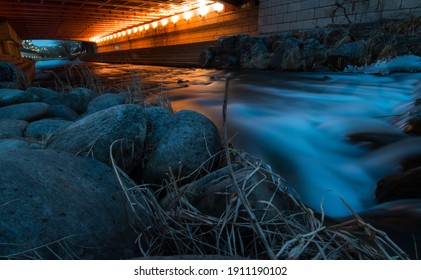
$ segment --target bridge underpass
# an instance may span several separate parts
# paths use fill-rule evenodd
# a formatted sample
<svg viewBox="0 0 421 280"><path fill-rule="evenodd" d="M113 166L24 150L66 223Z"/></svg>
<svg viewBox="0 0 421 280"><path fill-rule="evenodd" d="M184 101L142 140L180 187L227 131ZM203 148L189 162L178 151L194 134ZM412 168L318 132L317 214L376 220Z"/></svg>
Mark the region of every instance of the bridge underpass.
<svg viewBox="0 0 421 280"><path fill-rule="evenodd" d="M245 33L253 35L257 34L258 10L255 5L255 1L248 2L241 0L218 1L198 0L147 1L143 0L90 0L86 1L76 0L3 0L0 9L0 20L7 23L8 29L12 29L15 36L3 35L0 39L9 48L1 48L0 54L14 57L19 56L16 50L21 40L32 39L75 40L96 43L96 53L91 53L84 58L93 61L124 62L165 65L192 66L197 65L200 52L220 37L226 35ZM10 51L10 45L16 45L14 51Z"/></svg>
<svg viewBox="0 0 421 280"><path fill-rule="evenodd" d="M92 42L95 46L96 52L85 56L85 60L111 62L124 62L146 64L175 65L195 66L198 62L198 55L205 46L213 44L219 37L233 34L270 35L285 31L308 29L318 27L324 27L329 24L348 24L377 21L387 18L391 19L412 16L421 16L421 6L418 0L385 1L383 5L378 6L378 0L357 1L339 0L229 0L221 1L199 0L173 0L169 1L153 0L2 0L0 10L0 22L2 22L0 33L0 55L16 58L19 54L19 44L21 39L39 39L78 40Z"/></svg>

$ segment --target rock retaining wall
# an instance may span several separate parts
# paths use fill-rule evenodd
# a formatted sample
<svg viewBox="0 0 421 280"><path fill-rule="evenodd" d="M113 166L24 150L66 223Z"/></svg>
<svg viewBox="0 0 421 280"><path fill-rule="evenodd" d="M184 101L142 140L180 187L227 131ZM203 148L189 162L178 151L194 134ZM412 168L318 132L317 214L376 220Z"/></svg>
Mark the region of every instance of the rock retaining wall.
<svg viewBox="0 0 421 280"><path fill-rule="evenodd" d="M223 37L213 46L202 52L201 57L201 66L222 69L244 68L249 69L269 69L289 71L339 70L343 70L347 65L360 66L373 63L379 60L383 60L405 55L421 56L421 18L410 18L402 21L390 21L381 23L359 24L344 26L333 25L326 28L317 28L294 32L282 32L270 35L250 36L245 34Z"/></svg>

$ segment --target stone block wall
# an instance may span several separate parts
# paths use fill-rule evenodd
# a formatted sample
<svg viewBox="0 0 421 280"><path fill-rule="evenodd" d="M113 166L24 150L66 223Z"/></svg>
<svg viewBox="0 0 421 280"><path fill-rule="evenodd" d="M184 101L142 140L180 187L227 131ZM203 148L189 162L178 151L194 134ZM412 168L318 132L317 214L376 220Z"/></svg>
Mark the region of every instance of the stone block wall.
<svg viewBox="0 0 421 280"><path fill-rule="evenodd" d="M376 21L382 19L401 19L412 15L421 16L421 0L260 0L258 26L259 34L272 34L277 32L308 29L319 27L324 27L330 24L344 24L368 22Z"/></svg>
<svg viewBox="0 0 421 280"><path fill-rule="evenodd" d="M252 35L257 35L258 29L257 25L258 17L258 7L253 5L234 11L225 11L221 13L212 12L203 17L196 15L187 21L181 18L176 24L170 22L164 27L160 25L155 29L150 26L149 30L140 32L97 44L97 52L101 53L119 50L124 50L171 46L176 45L212 41L216 40L222 36L242 33Z"/></svg>

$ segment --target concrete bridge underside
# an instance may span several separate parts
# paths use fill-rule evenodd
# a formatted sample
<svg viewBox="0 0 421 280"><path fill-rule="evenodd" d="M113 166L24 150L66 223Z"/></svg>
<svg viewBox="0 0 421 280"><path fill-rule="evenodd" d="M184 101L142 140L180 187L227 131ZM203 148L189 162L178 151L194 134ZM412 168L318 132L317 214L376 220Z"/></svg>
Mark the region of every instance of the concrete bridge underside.
<svg viewBox="0 0 421 280"><path fill-rule="evenodd" d="M120 31L174 15L181 14L187 11L197 8L202 5L214 2L205 0L174 0L168 1L154 0L43 0L2 0L0 4L0 20L6 20L14 29L21 39L42 39L75 40L87 41ZM241 5L241 0L218 1L224 3L227 9L235 9Z"/></svg>
<svg viewBox="0 0 421 280"><path fill-rule="evenodd" d="M391 18L404 18L412 15L421 16L421 0L399 0L395 1L375 0L248 0L172 0L166 1L156 0L0 0L0 22L8 22L20 39L46 39L90 41L96 43L96 54L91 54L85 58L92 61L115 62L127 62L144 64L196 66L201 48L214 42L220 37L235 34L268 35L286 31L307 29L334 24L349 24L374 21ZM5 40L15 40L14 36ZM4 49L11 48L6 43ZM1 37L0 29L0 41L6 39Z"/></svg>

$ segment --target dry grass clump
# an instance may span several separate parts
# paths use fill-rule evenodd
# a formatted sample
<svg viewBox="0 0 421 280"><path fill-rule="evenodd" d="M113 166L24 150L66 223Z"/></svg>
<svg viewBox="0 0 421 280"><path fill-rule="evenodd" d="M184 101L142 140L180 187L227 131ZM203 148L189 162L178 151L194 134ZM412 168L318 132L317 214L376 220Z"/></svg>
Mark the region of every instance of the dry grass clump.
<svg viewBox="0 0 421 280"><path fill-rule="evenodd" d="M131 224L138 234L137 242L141 256L214 255L261 259L408 259L407 255L387 237L385 233L364 222L351 208L352 218L344 222L336 222L325 219L323 213L317 214L301 202L298 196L289 190L285 181L259 160L236 150L229 143L226 130L226 112L230 77L227 77L226 89L223 112L224 116L225 150L208 160L214 160L222 156L220 167L227 167L230 175L226 187L234 190L220 216L213 216L202 212L189 201L180 183L190 178L193 182L200 174L212 172L201 167L187 177L181 178L170 169L168 181L161 186L137 185L113 162L113 167L125 196L131 217ZM275 197L279 192L288 197L290 210L280 210L275 208L271 200L259 202L267 205L267 215L260 213L258 218L250 200L251 189L257 190L263 183L272 185ZM239 165L250 170L250 175L239 180L233 165ZM173 198L172 202L164 207L158 198L163 193L170 193ZM251 176L256 173L265 174L265 178L250 185ZM110 149L110 156L113 150L113 144ZM158 187L160 191L153 191Z"/></svg>
<svg viewBox="0 0 421 280"><path fill-rule="evenodd" d="M276 211L270 201L266 201L268 213L272 213L270 219L256 219L253 208L250 207L249 190L244 188L247 184L243 183L239 185L240 193L244 194L243 199L239 193L234 193L220 217L211 216L201 212L189 201L178 184L183 178L177 178L171 171L168 182L161 187L160 191L171 193L176 198L169 207L163 207L157 197L157 192L153 192L150 185L136 185L114 164L114 168L126 198L131 215L131 224L138 234L138 243L141 256L196 255L216 255L257 259L408 259L407 255L394 244L385 234L366 223L355 213L349 221L337 223L324 219L323 213L319 215L305 205L288 189L284 180L261 163L249 156L245 156L234 149L229 149L234 164L240 164L252 170L250 174L259 172L272 175L267 180L271 181L275 191L280 191L288 196L293 206L292 211ZM204 170L198 170L189 176L193 177ZM250 187L259 189L259 182ZM275 210L277 215L272 215ZM227 188L232 186L228 183Z"/></svg>
<svg viewBox="0 0 421 280"><path fill-rule="evenodd" d="M91 69L87 66L79 63L75 63L64 66L63 72L65 73L59 74L53 71L48 71L54 76L55 90L64 93L69 92L75 88L80 87L86 88L91 90L99 94L105 92L105 86L101 78L94 74Z"/></svg>
<svg viewBox="0 0 421 280"><path fill-rule="evenodd" d="M389 21L384 23L383 28L385 33L396 34L420 34L421 32L421 17L412 15L407 18L402 20L396 21Z"/></svg>

